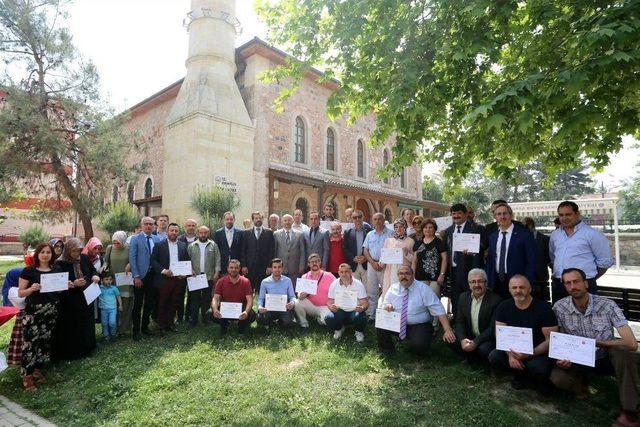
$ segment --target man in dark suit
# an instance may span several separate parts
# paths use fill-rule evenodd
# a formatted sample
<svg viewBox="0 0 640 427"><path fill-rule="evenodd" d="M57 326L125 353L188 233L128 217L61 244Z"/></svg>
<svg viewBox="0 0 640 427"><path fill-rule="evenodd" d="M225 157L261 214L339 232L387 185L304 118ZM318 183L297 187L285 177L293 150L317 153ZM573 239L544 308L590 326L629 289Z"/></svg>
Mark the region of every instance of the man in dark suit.
<svg viewBox="0 0 640 427"><path fill-rule="evenodd" d="M284 214L281 220L282 224L282 228L274 232L275 248L275 258L280 258L283 262L283 270L282 274L290 279L295 290L297 278L304 274L305 266L305 260L303 259L304 249L302 238L302 233L297 232L292 229L293 217L288 214Z"/></svg>
<svg viewBox="0 0 640 427"><path fill-rule="evenodd" d="M363 245L366 235L372 230L372 226L363 222L363 212L359 210L353 210L351 213L351 218L354 224L354 228L345 230L343 240L343 250L346 261L351 266L353 273L353 277L361 281L366 287L367 283L367 260L363 253Z"/></svg>
<svg viewBox="0 0 640 427"><path fill-rule="evenodd" d="M242 271L243 275L249 279L255 292L259 292L261 281L271 274L270 262L274 258L275 248L275 242L273 233L270 229L263 227L263 215L259 212L253 212L251 218L253 222L254 226L247 230L243 230L241 255Z"/></svg>
<svg viewBox="0 0 640 427"><path fill-rule="evenodd" d="M319 254L321 258L322 269L326 271L327 269L329 258L329 231L320 227L320 221L319 214L316 210L309 213L309 230L303 231L303 243L305 251L304 259L306 259L313 253Z"/></svg>
<svg viewBox="0 0 640 427"><path fill-rule="evenodd" d="M549 249L549 243L550 237L537 231L535 227L535 223L533 219L529 217L525 217L523 220L524 225L532 232L536 243L536 278L532 295L536 298L542 299L546 301L550 301L549 276L549 268L551 264Z"/></svg>
<svg viewBox="0 0 640 427"><path fill-rule="evenodd" d="M224 226L220 228L214 233L213 240L217 245L220 252L221 260L221 268L220 275L227 274L227 266L230 259L241 259L242 243L242 230L234 227L235 216L233 212L226 212L223 216Z"/></svg>
<svg viewBox="0 0 640 427"><path fill-rule="evenodd" d="M481 360L487 360L489 354L495 347L494 324L494 313L496 306L503 300L487 288L487 277L484 270L477 268L469 271L468 280L470 290L461 294L458 302L455 326L455 333L457 341L449 346L468 361Z"/></svg>
<svg viewBox="0 0 640 427"><path fill-rule="evenodd" d="M494 216L499 228L489 236L489 248L486 269L490 288L497 294L505 299L509 298L508 284L511 277L517 274L526 276L530 283L534 283L536 274L536 245L532 234L526 227L516 224L512 221L513 215L511 207L506 204L498 204L494 210Z"/></svg>
<svg viewBox="0 0 640 427"><path fill-rule="evenodd" d="M448 264L447 279L448 277L451 303L454 316L457 312L457 305L460 295L468 289L468 273L472 268L483 268L483 255L486 248L486 240L482 227L468 220L466 205L458 203L453 205L450 210L453 221L453 225L449 226L443 233L443 237L447 250ZM471 233L480 235L480 248L479 253L453 251L453 233Z"/></svg>
<svg viewBox="0 0 640 427"><path fill-rule="evenodd" d="M499 222L495 221L491 223L484 226L487 238L493 233L498 230L498 223ZM507 201L500 199L493 201L490 206L490 211L492 216L494 216L496 207L501 204L508 204ZM519 221L513 219L513 223L520 225L524 225Z"/></svg>
<svg viewBox="0 0 640 427"><path fill-rule="evenodd" d="M170 268L171 264L180 261L189 261L189 257L186 244L178 240L179 230L179 226L175 223L170 223L167 229L167 237L154 246L151 256L151 264L156 276L155 284L158 289L158 322L161 333L174 329L173 323L180 295L181 286L184 286L185 276L178 276L174 275Z"/></svg>

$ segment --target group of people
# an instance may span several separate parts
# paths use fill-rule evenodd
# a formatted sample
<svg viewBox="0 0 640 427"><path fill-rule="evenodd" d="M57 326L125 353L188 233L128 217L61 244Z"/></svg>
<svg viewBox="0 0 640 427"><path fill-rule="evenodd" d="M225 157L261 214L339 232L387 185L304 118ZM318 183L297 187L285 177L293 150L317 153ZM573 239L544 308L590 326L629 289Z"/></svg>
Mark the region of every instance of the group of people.
<svg viewBox="0 0 640 427"><path fill-rule="evenodd" d="M384 354L393 353L398 340L406 343L409 351L425 357L439 328L443 340L464 359L514 371L512 386L519 389L528 383L574 390L578 397L586 397L588 376L593 373L616 373L622 408L618 424L632 425L637 403L636 340L620 309L610 300L597 296L597 280L613 263L606 237L582 221L577 204L568 200L558 206L560 225L549 237L536 231L533 220L514 221L510 205L499 199L490 206L496 222L483 226L475 222L464 203L451 206L452 225L439 232L436 220L415 215L412 209L404 209L402 217L387 225L383 213L375 213L367 224L361 211L348 208L341 223L336 219L333 204L309 213L308 224L302 224L303 212L270 216L266 227L261 212L252 213L250 228L237 229L233 212L223 214L224 225L214 232L190 218L184 225L184 232L165 215L142 218L139 232L128 237L124 231L116 232L104 252L100 241L92 237L84 248L76 238L40 244L34 252L34 265L21 270L18 295L27 298L21 318L23 383L30 390L45 379L40 369L50 354L54 360L84 357L95 347L94 308L84 301L82 291L91 283L102 283L98 304L105 340L131 331L134 339L175 331L176 322L219 323L222 336L235 321L242 334L254 321L263 327L308 328L311 318L332 331L334 339L341 339L347 327L352 327L357 342L364 342L368 322L375 322L377 313L396 312L400 318L399 331L375 328L379 350ZM598 349L595 369L548 357L550 334L556 331L596 339ZM496 349L496 325L532 328L534 355ZM68 291L40 294L40 275L56 271L69 272ZM192 276L205 275L208 286L190 291L185 277L170 270L179 262L189 261ZM474 233L479 240L478 251L454 250L457 233ZM381 254L392 247L401 250L402 260L385 264ZM113 283L117 273L131 273L133 285ZM241 306L234 319L223 314L226 302ZM315 283L315 294L297 289L296 283ZM451 301L453 321L439 298L444 293ZM159 326L156 334L150 330L151 319ZM614 328L622 338L614 339Z"/></svg>

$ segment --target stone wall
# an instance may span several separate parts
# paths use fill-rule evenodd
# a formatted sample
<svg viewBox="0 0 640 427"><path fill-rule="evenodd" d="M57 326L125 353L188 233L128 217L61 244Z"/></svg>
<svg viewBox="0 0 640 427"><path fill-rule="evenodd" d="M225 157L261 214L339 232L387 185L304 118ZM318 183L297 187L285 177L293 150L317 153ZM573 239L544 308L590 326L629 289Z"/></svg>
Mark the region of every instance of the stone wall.
<svg viewBox="0 0 640 427"><path fill-rule="evenodd" d="M640 266L640 233L619 233L620 255L620 264L623 266ZM613 234L606 234L609 241L612 253L615 257L615 243Z"/></svg>

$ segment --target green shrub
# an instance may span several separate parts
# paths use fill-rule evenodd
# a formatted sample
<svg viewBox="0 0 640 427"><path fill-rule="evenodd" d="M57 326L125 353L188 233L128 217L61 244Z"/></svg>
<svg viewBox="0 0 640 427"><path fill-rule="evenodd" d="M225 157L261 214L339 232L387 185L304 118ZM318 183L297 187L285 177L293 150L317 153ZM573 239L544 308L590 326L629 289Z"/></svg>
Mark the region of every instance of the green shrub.
<svg viewBox="0 0 640 427"><path fill-rule="evenodd" d="M222 216L225 212L235 210L240 204L240 199L235 193L229 190L215 186L211 187L198 186L191 196L191 206L200 216L203 224L210 228L212 232L222 224Z"/></svg>
<svg viewBox="0 0 640 427"><path fill-rule="evenodd" d="M132 231L140 223L141 217L137 209L126 200L122 200L109 205L106 211L99 216L98 221L99 226L108 233L110 240L110 237L114 232L122 230L128 232Z"/></svg>
<svg viewBox="0 0 640 427"><path fill-rule="evenodd" d="M40 243L49 241L49 235L42 229L44 228L40 225L30 227L21 233L19 237L21 242L29 245L30 247L34 248Z"/></svg>

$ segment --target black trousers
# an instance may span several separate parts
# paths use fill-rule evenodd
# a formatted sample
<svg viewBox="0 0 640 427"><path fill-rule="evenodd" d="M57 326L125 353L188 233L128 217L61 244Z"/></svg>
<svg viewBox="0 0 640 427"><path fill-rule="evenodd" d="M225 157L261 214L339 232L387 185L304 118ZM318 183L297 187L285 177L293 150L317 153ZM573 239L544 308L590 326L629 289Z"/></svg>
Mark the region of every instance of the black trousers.
<svg viewBox="0 0 640 427"><path fill-rule="evenodd" d="M150 318L157 305L157 290L154 286L153 274L150 270L142 280L143 284L141 288L134 287L134 302L132 312L133 335L138 334L141 330L145 331L149 329Z"/></svg>
<svg viewBox="0 0 640 427"><path fill-rule="evenodd" d="M545 355L529 357L522 362L525 368L524 371L513 370L510 368L508 356L507 352L495 349L489 355L488 359L490 363L494 368L509 369L517 377L521 377L528 376L535 381L542 384L547 382L553 366L553 361Z"/></svg>
<svg viewBox="0 0 640 427"><path fill-rule="evenodd" d="M471 362L479 362L488 360L489 355L495 348L495 344L492 340L488 340L483 342L478 345L474 351L470 352L463 351L459 340L454 343L448 343L449 348L453 351L459 356L464 359Z"/></svg>
<svg viewBox="0 0 640 427"><path fill-rule="evenodd" d="M455 317L457 313L457 307L459 298L461 294L469 290L469 287L468 283L456 283L457 271L457 267L452 267L450 273L451 273L449 278L450 282L450 295L453 316Z"/></svg>
<svg viewBox="0 0 640 427"><path fill-rule="evenodd" d="M222 332L226 332L228 330L229 326L232 322L237 322L240 332L245 331L256 319L256 314L254 310L250 310L246 319L242 320L226 319L213 317L213 323L220 324Z"/></svg>
<svg viewBox="0 0 640 427"><path fill-rule="evenodd" d="M569 295L566 290L566 289L560 278L552 277L552 303L554 304L559 300ZM597 293L597 283L595 278L590 278L592 279L587 279L588 285L588 289L589 293L596 295Z"/></svg>
<svg viewBox="0 0 640 427"><path fill-rule="evenodd" d="M512 297L509 292L508 284L509 286L509 280L507 279L503 281L502 282L496 274L496 276L493 285L492 291L503 299L507 299Z"/></svg>
<svg viewBox="0 0 640 427"><path fill-rule="evenodd" d="M288 310L283 312L268 311L265 313L257 313L257 324L264 326L269 326L274 325L275 321L279 321L280 325L286 328L293 326L294 316L294 310Z"/></svg>
<svg viewBox="0 0 640 427"><path fill-rule="evenodd" d="M409 351L419 356L426 356L430 348L433 337L433 326L431 322L417 324L407 325L407 334L404 341L408 344ZM398 337L398 333L382 329L376 329L377 339L379 350L387 352L394 352L395 350L394 337Z"/></svg>

